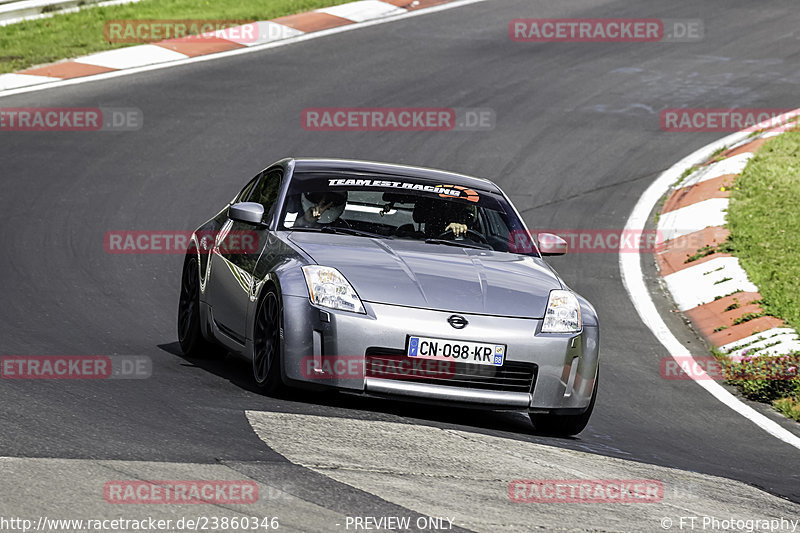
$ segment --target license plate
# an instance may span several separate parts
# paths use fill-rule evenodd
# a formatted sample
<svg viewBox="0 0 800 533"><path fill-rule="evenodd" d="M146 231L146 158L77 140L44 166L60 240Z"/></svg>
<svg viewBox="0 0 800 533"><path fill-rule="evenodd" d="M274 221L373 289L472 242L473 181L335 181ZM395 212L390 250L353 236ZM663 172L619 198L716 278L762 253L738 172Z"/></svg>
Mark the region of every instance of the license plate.
<svg viewBox="0 0 800 533"><path fill-rule="evenodd" d="M460 362L494 366L502 366L504 361L506 346L504 345L434 338L410 336L406 356L418 358Z"/></svg>

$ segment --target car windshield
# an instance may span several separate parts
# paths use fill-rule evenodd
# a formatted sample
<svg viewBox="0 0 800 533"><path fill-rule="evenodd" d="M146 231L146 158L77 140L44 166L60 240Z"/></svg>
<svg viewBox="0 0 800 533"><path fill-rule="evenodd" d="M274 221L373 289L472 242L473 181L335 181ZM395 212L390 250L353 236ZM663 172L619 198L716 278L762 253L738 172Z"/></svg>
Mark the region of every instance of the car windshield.
<svg viewBox="0 0 800 533"><path fill-rule="evenodd" d="M417 240L435 244L459 246L538 256L538 252L530 240L524 226L504 197L499 194L456 185L433 183L416 178L315 173L294 174L280 217L281 229L305 231L320 231L376 238Z"/></svg>

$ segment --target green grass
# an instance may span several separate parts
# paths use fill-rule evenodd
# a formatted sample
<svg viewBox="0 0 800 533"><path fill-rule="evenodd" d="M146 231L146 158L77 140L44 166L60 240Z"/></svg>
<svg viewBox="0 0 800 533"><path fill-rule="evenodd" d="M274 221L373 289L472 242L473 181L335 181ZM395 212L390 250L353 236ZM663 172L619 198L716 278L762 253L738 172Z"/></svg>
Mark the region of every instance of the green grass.
<svg viewBox="0 0 800 533"><path fill-rule="evenodd" d="M689 263L710 255L717 253L730 253L734 250L730 238L715 246L705 245L698 249L696 253L688 257L683 263Z"/></svg>
<svg viewBox="0 0 800 533"><path fill-rule="evenodd" d="M741 306L737 298L734 298L734 302L724 309L724 311L729 311L737 309Z"/></svg>
<svg viewBox="0 0 800 533"><path fill-rule="evenodd" d="M740 361L732 361L724 357L718 358L722 365L723 373L728 383L737 387L746 398L756 401L770 403L783 413L799 421L800 410L797 405L800 398L800 373L798 369L800 365L800 353L781 356L763 356L751 358L745 358Z"/></svg>
<svg viewBox="0 0 800 533"><path fill-rule="evenodd" d="M762 299L758 301L766 313L748 313L733 323L742 323L766 314L782 318L794 328L800 331L800 248L797 244L800 235L800 131L790 131L767 142L750 162L736 181L727 213L727 227L732 231L727 243L761 293ZM791 368L795 373L800 365L800 353L779 357L764 356L738 363L730 363L727 369L735 378L728 381L738 387L747 398L772 404L775 409L790 418L800 421L800 377L789 379L773 379L768 370L776 368Z"/></svg>
<svg viewBox="0 0 800 533"><path fill-rule="evenodd" d="M344 3L344 0L142 0L138 3L104 7L89 7L76 13L58 14L51 18L22 22L0 28L0 73L7 73L38 65L106 50L134 45L106 42L102 28L107 21L124 19L204 19L267 20L281 16Z"/></svg>
<svg viewBox="0 0 800 533"><path fill-rule="evenodd" d="M686 178L700 168L699 165L693 165L685 170L672 186L675 187L679 186L684 180Z"/></svg>
<svg viewBox="0 0 800 533"><path fill-rule="evenodd" d="M733 190L727 216L734 252L751 279L758 287L763 299L762 306L767 314L783 318L794 328L800 331L800 226L800 131L790 131L767 142L749 163L740 177L736 181L737 188Z"/></svg>
<svg viewBox="0 0 800 533"><path fill-rule="evenodd" d="M759 318L765 316L765 313L761 312L756 312L752 313L747 313L741 316L733 321L733 325L737 325Z"/></svg>
<svg viewBox="0 0 800 533"><path fill-rule="evenodd" d="M789 418L800 421L800 393L793 397L786 397L779 399L773 401L773 407L780 412Z"/></svg>

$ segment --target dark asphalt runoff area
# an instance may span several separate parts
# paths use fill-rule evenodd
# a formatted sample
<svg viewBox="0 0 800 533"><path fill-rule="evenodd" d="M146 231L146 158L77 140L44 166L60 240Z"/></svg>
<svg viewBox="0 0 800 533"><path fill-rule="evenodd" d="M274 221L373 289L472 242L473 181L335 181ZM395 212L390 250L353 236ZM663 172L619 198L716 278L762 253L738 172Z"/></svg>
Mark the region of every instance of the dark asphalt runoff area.
<svg viewBox="0 0 800 533"><path fill-rule="evenodd" d="M0 235L0 355L146 355L153 360L153 376L145 380L0 381L0 456L236 464L243 473L272 462L300 487L311 473L291 466L254 434L244 411L286 412L433 426L496 436L730 478L800 503L800 451L764 432L692 382L661 379L658 362L669 355L640 320L620 280L617 253L574 253L551 262L571 287L595 304L601 321L601 381L596 409L587 430L571 440L536 435L524 415L416 405L331 394L296 393L279 400L259 394L251 382L249 364L240 360L190 361L179 355L176 318L182 256L165 254L108 254L103 239L109 230L191 230L217 212L257 171L286 155L355 158L441 168L493 179L509 194L531 228L621 229L640 195L659 173L723 133L664 133L659 126L661 108L797 108L800 91L800 38L796 1L688 0L665 2L582 0L576 1L494 0L227 58L1 98L1 107L135 107L143 110L144 128L131 132L0 132L2 231ZM508 38L509 20L527 17L702 19L705 39L687 43L517 43ZM416 107L491 108L497 118L494 129L483 131L381 132L323 132L303 130L300 112L309 107ZM701 342L671 314L668 301L656 297L674 329L699 356L707 354ZM332 490L317 497L336 502L342 493ZM798 425L780 422L798 435ZM778 421L766 406L757 408Z"/></svg>

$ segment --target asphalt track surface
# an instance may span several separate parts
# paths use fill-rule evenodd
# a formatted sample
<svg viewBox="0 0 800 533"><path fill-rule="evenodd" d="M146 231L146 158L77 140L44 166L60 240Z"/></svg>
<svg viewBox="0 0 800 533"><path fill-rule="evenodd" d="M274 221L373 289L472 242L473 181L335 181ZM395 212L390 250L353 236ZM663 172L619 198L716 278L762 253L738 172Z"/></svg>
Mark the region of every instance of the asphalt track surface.
<svg viewBox="0 0 800 533"><path fill-rule="evenodd" d="M144 112L145 128L133 133L2 133L1 138L3 230L0 234L0 353L24 355L143 354L154 360L151 380L55 382L5 381L0 384L0 456L242 464L284 461L253 433L244 410L397 421L492 435L731 478L800 503L800 454L721 404L692 382L662 380L658 360L668 355L640 321L621 284L617 253L574 254L551 261L568 283L596 305L602 324L600 397L589 427L575 440L535 435L524 416L414 405L333 395L296 395L277 400L255 392L247 363L229 359L219 362L188 361L178 353L175 324L181 261L178 255L112 255L105 252L102 239L107 230L191 230L221 208L247 180L270 162L289 155L358 158L428 166L493 178L510 195L532 228L621 229L638 197L661 171L722 133L665 133L659 130L658 110L669 107L798 107L800 41L794 0L762 2L720 0L657 2L496 0L338 34L264 51L106 80L1 98L2 107L138 107ZM514 43L507 36L508 21L518 17L644 17L704 19L705 39L695 43ZM302 129L299 118L304 107L492 107L497 123L492 131L438 132L315 132ZM703 356L703 346L673 318L676 331Z"/></svg>

